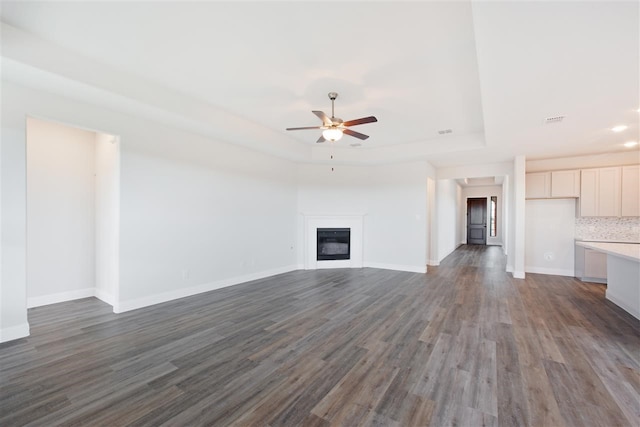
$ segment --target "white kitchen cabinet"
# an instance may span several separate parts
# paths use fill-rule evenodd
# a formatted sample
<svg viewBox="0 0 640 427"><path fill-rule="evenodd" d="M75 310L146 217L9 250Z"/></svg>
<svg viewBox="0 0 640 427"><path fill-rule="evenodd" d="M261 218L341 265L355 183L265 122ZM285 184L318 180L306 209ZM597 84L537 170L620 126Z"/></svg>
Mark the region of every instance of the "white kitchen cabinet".
<svg viewBox="0 0 640 427"><path fill-rule="evenodd" d="M610 168L599 168L599 184L598 199L598 216L620 216L621 210L621 167L614 167Z"/></svg>
<svg viewBox="0 0 640 427"><path fill-rule="evenodd" d="M564 171L542 172L526 173L526 199L566 198L576 198L580 196L580 170L568 170Z"/></svg>
<svg viewBox="0 0 640 427"><path fill-rule="evenodd" d="M590 249L585 248L579 245L575 245L575 277L576 277L583 281L601 283L607 283L607 258L606 254Z"/></svg>
<svg viewBox="0 0 640 427"><path fill-rule="evenodd" d="M597 216L598 208L598 201L597 197L598 189L598 180L599 174L597 169L581 170L581 183L580 206L580 216Z"/></svg>
<svg viewBox="0 0 640 427"><path fill-rule="evenodd" d="M580 215L584 217L588 216L611 217L621 216L621 167L608 167L610 168L586 169L581 171L580 198Z"/></svg>
<svg viewBox="0 0 640 427"><path fill-rule="evenodd" d="M622 166L621 191L621 216L640 216L640 165L635 165L631 166Z"/></svg>
<svg viewBox="0 0 640 427"><path fill-rule="evenodd" d="M551 198L576 198L580 197L580 170L567 170L565 171L555 171L551 172Z"/></svg>
<svg viewBox="0 0 640 427"><path fill-rule="evenodd" d="M526 189L525 191L526 199L534 199L549 198L551 194L551 172L537 172L535 173L526 173Z"/></svg>
<svg viewBox="0 0 640 427"><path fill-rule="evenodd" d="M585 249L585 258L584 279L593 279L602 280L606 281L607 275L607 259L606 254L596 251L589 249Z"/></svg>

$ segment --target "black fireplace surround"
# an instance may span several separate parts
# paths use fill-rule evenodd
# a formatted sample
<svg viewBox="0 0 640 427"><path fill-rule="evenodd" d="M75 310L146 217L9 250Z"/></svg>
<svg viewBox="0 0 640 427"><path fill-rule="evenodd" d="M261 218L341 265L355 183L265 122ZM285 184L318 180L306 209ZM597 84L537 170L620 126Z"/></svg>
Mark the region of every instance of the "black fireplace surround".
<svg viewBox="0 0 640 427"><path fill-rule="evenodd" d="M350 228L317 228L317 260L345 260L350 259Z"/></svg>

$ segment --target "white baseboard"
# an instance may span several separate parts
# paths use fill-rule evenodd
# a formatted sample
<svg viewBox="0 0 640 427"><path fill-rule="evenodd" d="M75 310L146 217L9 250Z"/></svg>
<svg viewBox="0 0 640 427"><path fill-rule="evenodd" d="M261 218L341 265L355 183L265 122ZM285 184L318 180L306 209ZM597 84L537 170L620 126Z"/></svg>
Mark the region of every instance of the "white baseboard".
<svg viewBox="0 0 640 427"><path fill-rule="evenodd" d="M439 266L439 264L440 264L438 260L436 260L430 259L432 260L428 260L427 262L429 266Z"/></svg>
<svg viewBox="0 0 640 427"><path fill-rule="evenodd" d="M513 266L508 264L506 266L506 272L511 273L513 273Z"/></svg>
<svg viewBox="0 0 640 427"><path fill-rule="evenodd" d="M83 288L83 289L46 295L27 298L27 308L31 308L68 301L95 296L95 288Z"/></svg>
<svg viewBox="0 0 640 427"><path fill-rule="evenodd" d="M457 247L453 249L448 252L437 261L438 263L438 264L448 256L454 252L457 248Z"/></svg>
<svg viewBox="0 0 640 427"><path fill-rule="evenodd" d="M514 278L521 279L525 279L525 272L523 271L514 271L512 274Z"/></svg>
<svg viewBox="0 0 640 427"><path fill-rule="evenodd" d="M94 288L94 296L104 302L112 306L116 305L115 304L115 299L113 295L105 291L96 288L95 290Z"/></svg>
<svg viewBox="0 0 640 427"><path fill-rule="evenodd" d="M525 266L525 272L530 273L553 275L561 276L574 277L574 270L564 269L550 268L530 266Z"/></svg>
<svg viewBox="0 0 640 427"><path fill-rule="evenodd" d="M635 317L635 318L640 319L640 311L639 311L626 302L624 298L621 298L613 294L608 288L605 292L605 297L612 302L617 305L621 308Z"/></svg>
<svg viewBox="0 0 640 427"><path fill-rule="evenodd" d="M182 298L242 283L260 279L296 270L298 269L297 264L263 271L246 275L234 277L181 289L157 294L126 301L122 301L114 305L114 313L120 313L137 309Z"/></svg>
<svg viewBox="0 0 640 427"><path fill-rule="evenodd" d="M29 324L25 322L25 323L18 325L10 327L0 329L0 342L5 342L29 336L30 332Z"/></svg>
<svg viewBox="0 0 640 427"><path fill-rule="evenodd" d="M607 280L606 278L602 278L584 277L580 277L579 279L584 282L594 283L607 284Z"/></svg>
<svg viewBox="0 0 640 427"><path fill-rule="evenodd" d="M403 265L393 264L365 262L364 265L366 267L383 269L401 271L420 273L427 273L427 267L425 266Z"/></svg>

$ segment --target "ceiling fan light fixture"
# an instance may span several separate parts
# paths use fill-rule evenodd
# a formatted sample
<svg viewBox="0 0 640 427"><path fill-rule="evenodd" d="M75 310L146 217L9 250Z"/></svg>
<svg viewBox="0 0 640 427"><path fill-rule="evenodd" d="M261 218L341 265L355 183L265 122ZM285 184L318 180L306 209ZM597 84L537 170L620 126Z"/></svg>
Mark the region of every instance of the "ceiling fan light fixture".
<svg viewBox="0 0 640 427"><path fill-rule="evenodd" d="M334 128L330 128L323 131L322 134L325 140L332 141L330 142L335 142L341 139L343 135L343 133L340 129Z"/></svg>

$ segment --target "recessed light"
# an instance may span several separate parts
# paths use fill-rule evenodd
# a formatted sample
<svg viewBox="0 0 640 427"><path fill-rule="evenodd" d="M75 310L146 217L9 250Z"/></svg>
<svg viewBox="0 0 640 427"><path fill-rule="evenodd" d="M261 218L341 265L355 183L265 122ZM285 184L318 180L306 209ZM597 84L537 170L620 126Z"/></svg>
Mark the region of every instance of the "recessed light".
<svg viewBox="0 0 640 427"><path fill-rule="evenodd" d="M638 142L636 141L630 141L623 144L625 147L630 148L634 147L638 145Z"/></svg>
<svg viewBox="0 0 640 427"><path fill-rule="evenodd" d="M621 132L627 129L627 126L625 125L619 125L612 128L610 129L614 132Z"/></svg>

